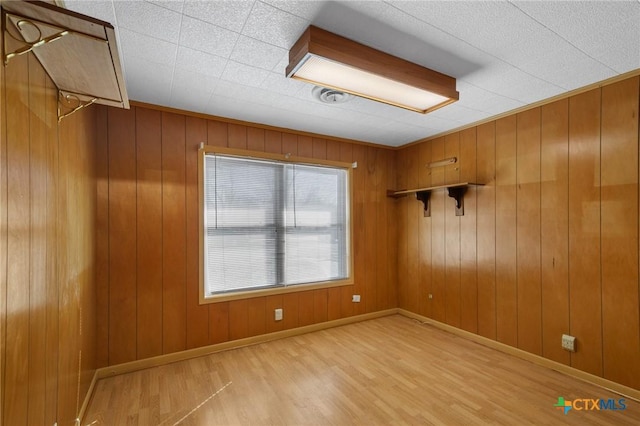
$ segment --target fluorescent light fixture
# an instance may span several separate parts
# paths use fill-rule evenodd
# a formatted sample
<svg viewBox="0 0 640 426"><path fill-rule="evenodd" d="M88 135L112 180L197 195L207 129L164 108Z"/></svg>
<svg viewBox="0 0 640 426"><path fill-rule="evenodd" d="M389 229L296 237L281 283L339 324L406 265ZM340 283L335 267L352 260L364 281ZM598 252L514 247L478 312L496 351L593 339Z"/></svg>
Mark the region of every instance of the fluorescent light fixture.
<svg viewBox="0 0 640 426"><path fill-rule="evenodd" d="M292 78L374 100L421 113L427 113L458 100L459 96L454 78L415 64L323 30L311 25L289 51L290 62L285 75Z"/></svg>

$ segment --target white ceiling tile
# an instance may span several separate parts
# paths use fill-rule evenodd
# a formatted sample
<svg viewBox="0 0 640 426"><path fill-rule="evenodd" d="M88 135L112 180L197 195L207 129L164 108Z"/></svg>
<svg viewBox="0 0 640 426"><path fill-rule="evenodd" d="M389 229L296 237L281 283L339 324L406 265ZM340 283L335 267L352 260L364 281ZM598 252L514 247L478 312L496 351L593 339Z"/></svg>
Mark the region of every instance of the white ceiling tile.
<svg viewBox="0 0 640 426"><path fill-rule="evenodd" d="M640 67L640 24L640 2L620 1L603 1L547 2L519 2L514 2L514 5L587 54L619 72L624 72ZM621 42L623 39L630 42Z"/></svg>
<svg viewBox="0 0 640 426"><path fill-rule="evenodd" d="M218 80L209 76L181 69L175 69L171 91L171 100L172 104L179 108L194 111L203 111L206 107L212 94L216 87Z"/></svg>
<svg viewBox="0 0 640 426"><path fill-rule="evenodd" d="M121 47L126 63L131 58L136 58L143 59L149 62L173 66L176 55L177 46L169 42L157 39L141 34L139 34L124 28L119 28L119 38L121 43Z"/></svg>
<svg viewBox="0 0 640 426"><path fill-rule="evenodd" d="M167 65L150 62L142 58L136 57L127 59L127 91L131 99L143 102L167 106L170 105L170 95L169 88L171 87L172 71L172 67ZM162 91L157 89L162 87Z"/></svg>
<svg viewBox="0 0 640 426"><path fill-rule="evenodd" d="M506 72L498 75L490 82L482 86L482 88L503 96L526 103L532 103L540 100L558 95L564 91L561 87L554 85L540 79L515 68L512 68Z"/></svg>
<svg viewBox="0 0 640 426"><path fill-rule="evenodd" d="M234 61L260 68L268 70L271 70L280 62L283 57L288 57L288 51L282 48L242 35L238 39L235 47L230 57Z"/></svg>
<svg viewBox="0 0 640 426"><path fill-rule="evenodd" d="M460 98L460 102L465 106L472 109L480 111L484 111L491 114L498 114L525 106L524 102L519 101L498 95L475 86L464 81L458 81L458 89L461 93Z"/></svg>
<svg viewBox="0 0 640 426"><path fill-rule="evenodd" d="M183 69L177 68L174 71L173 76L172 91L184 90L189 89L198 90L203 93L211 95L219 83L220 80L211 76Z"/></svg>
<svg viewBox="0 0 640 426"><path fill-rule="evenodd" d="M228 60L224 58L188 48L179 46L177 55L176 68L214 77L220 77L226 66Z"/></svg>
<svg viewBox="0 0 640 426"><path fill-rule="evenodd" d="M239 34L209 23L186 16L183 16L182 30L180 37L180 45L222 57L228 58L232 51L239 36Z"/></svg>
<svg viewBox="0 0 640 426"><path fill-rule="evenodd" d="M302 18L311 22L316 17L321 10L327 6L327 2L317 1L306 1L284 0L261 0L261 1L278 9Z"/></svg>
<svg viewBox="0 0 640 426"><path fill-rule="evenodd" d="M205 1L199 0L195 1L187 0L184 4L184 14L219 26L235 32L240 32L244 26L255 1L251 0L244 1L232 0L227 0Z"/></svg>
<svg viewBox="0 0 640 426"><path fill-rule="evenodd" d="M116 26L116 20L114 6L112 0L98 1L98 0L89 2L85 0L65 0L64 3L65 7L75 12L91 16L98 19L108 22L112 25Z"/></svg>
<svg viewBox="0 0 640 426"><path fill-rule="evenodd" d="M284 73L270 72L265 79L263 83L263 86L266 90L292 97L297 95L300 91L305 90L309 87L309 84L304 83L294 79L285 77Z"/></svg>
<svg viewBox="0 0 640 426"><path fill-rule="evenodd" d="M242 33L255 39L260 40L285 49L289 50L308 26L309 22L301 18L261 2L257 2L254 6L250 14Z"/></svg>
<svg viewBox="0 0 640 426"><path fill-rule="evenodd" d="M137 33L144 34L151 37L175 43L177 43L180 30L181 15L173 11L145 1L114 1L118 26L129 29Z"/></svg>
<svg viewBox="0 0 640 426"><path fill-rule="evenodd" d="M567 91L572 90L590 84L591 82L598 81L614 76L615 72L609 67L604 65L576 49L569 49L565 51L558 51L554 55L543 58L538 58L532 57L528 62L524 61L519 67L524 71L541 79L562 88Z"/></svg>
<svg viewBox="0 0 640 426"><path fill-rule="evenodd" d="M182 13L183 9L184 1L182 0L144 0L155 5L181 13Z"/></svg>
<svg viewBox="0 0 640 426"><path fill-rule="evenodd" d="M269 71L232 61L228 61L227 65L221 77L223 80L247 86L260 87L268 75Z"/></svg>
<svg viewBox="0 0 640 426"><path fill-rule="evenodd" d="M70 9L113 23L130 99L248 121L395 146L451 130L621 73L640 68L640 2L573 1L569 2L445 1L290 1L286 0L186 1L70 1L64 3ZM311 96L312 85L286 78L283 73L288 63L288 50L310 23L391 54L456 77L460 100L431 114L423 115L356 97L344 105L322 105Z"/></svg>

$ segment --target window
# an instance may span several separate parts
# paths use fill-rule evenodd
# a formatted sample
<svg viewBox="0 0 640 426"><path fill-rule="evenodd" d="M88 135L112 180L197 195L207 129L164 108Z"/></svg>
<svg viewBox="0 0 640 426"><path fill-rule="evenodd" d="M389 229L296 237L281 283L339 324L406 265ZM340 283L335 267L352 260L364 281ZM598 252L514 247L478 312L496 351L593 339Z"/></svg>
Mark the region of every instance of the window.
<svg viewBox="0 0 640 426"><path fill-rule="evenodd" d="M249 291L282 289L301 284L346 284L350 276L350 260L349 167L278 160L273 158L242 157L233 151L216 149L215 153L202 151L202 180L203 184L202 211L202 275L204 299Z"/></svg>

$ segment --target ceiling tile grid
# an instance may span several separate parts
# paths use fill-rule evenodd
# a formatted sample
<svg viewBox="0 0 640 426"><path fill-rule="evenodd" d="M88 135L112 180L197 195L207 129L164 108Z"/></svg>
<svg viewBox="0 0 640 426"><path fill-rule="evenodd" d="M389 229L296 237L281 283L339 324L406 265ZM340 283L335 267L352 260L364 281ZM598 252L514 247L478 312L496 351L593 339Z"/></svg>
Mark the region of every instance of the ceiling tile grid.
<svg viewBox="0 0 640 426"><path fill-rule="evenodd" d="M398 146L457 128L621 74L640 68L640 1L355 1L223 0L167 0L163 1L117 0L76 1L57 1L69 9L112 23L115 28L129 96L132 100L303 131L394 146ZM346 103L334 105L323 104L312 96L312 85L285 78L284 70L288 64L288 51L306 28L312 24L402 58L455 77L460 101L425 115L356 97Z"/></svg>

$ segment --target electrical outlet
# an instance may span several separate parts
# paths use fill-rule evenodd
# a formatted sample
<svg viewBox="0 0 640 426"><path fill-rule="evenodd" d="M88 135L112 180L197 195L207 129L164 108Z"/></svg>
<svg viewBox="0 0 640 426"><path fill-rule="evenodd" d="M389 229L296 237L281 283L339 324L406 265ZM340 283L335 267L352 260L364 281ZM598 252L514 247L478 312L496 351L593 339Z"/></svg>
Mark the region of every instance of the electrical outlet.
<svg viewBox="0 0 640 426"><path fill-rule="evenodd" d="M360 295L353 295L352 298L352 302L357 303L361 302Z"/></svg>
<svg viewBox="0 0 640 426"><path fill-rule="evenodd" d="M275 321L281 321L283 318L283 309L281 308L277 308L279 309L275 309L275 315L274 313L275 319L274 317Z"/></svg>
<svg viewBox="0 0 640 426"><path fill-rule="evenodd" d="M571 352L575 352L576 351L575 346L576 341L575 343L576 337L564 334L562 336L562 348Z"/></svg>
<svg viewBox="0 0 640 426"><path fill-rule="evenodd" d="M430 293L429 292L428 299L432 300L430 299L433 299L433 295Z"/></svg>

